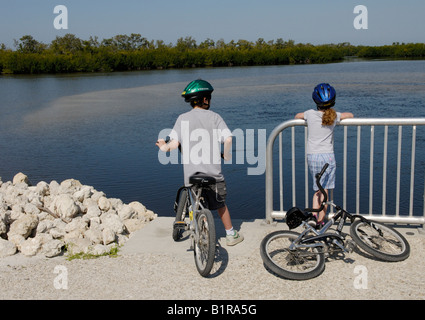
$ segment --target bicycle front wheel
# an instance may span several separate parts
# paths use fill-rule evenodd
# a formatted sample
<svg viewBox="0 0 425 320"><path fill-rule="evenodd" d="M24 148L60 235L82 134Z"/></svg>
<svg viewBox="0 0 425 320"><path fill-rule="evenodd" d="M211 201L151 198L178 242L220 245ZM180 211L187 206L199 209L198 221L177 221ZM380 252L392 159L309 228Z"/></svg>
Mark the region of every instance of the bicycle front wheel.
<svg viewBox="0 0 425 320"><path fill-rule="evenodd" d="M391 262L396 262L404 260L410 255L410 246L407 240L397 231L393 228L377 222L365 222L358 220L351 225L350 232L353 239L363 250L381 260Z"/></svg>
<svg viewBox="0 0 425 320"><path fill-rule="evenodd" d="M216 239L216 233L214 221L212 213L207 209L203 209L197 216L198 233L195 237L194 250L194 257L196 266L198 271L200 275L204 277L208 276L213 266L214 261L215 257Z"/></svg>
<svg viewBox="0 0 425 320"><path fill-rule="evenodd" d="M260 253L264 263L271 271L282 277L293 280L307 280L316 277L322 273L325 267L325 260L324 255L319 248L298 248L294 250L290 250L289 247L294 240L298 238L300 234L292 231L281 230L268 234L262 241L260 247Z"/></svg>

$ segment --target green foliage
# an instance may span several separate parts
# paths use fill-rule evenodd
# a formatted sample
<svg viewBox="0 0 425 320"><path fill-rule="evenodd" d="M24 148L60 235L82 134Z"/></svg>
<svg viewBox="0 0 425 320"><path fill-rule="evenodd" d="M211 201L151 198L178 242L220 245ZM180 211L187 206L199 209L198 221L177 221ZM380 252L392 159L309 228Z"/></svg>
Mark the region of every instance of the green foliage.
<svg viewBox="0 0 425 320"><path fill-rule="evenodd" d="M165 44L162 40L150 41L138 34L124 35L119 35L99 41L97 37L86 40L82 40L71 34L67 34L62 37L57 37L48 45L39 42L29 35L24 36L15 42L16 51L5 48L4 44L0 44L0 73L7 74L67 73L78 72L105 72L135 70L202 67L247 66L268 65L328 63L342 60L347 56L355 56L367 58L425 58L425 44L421 43L411 44L403 44L395 43L389 46L374 47L370 46L353 46L347 43L321 45L303 44L296 44L294 40L285 41L281 38L269 41L260 38L255 42L245 40L231 41L227 44L221 39L217 41L207 39L199 44L191 37L179 38L175 44Z"/></svg>
<svg viewBox="0 0 425 320"><path fill-rule="evenodd" d="M370 47L360 47L357 54L359 57L370 58L398 58L402 59L411 58L420 58L420 59L425 57L425 43L412 43L406 44L394 43L390 46Z"/></svg>
<svg viewBox="0 0 425 320"><path fill-rule="evenodd" d="M111 247L110 251L102 254L96 254L80 252L75 253L71 252L67 257L67 260L70 261L77 259L87 260L91 259L95 259L100 257L107 256L111 258L115 258L118 257L118 253L119 249L118 245ZM65 251L69 253L69 248L65 247Z"/></svg>

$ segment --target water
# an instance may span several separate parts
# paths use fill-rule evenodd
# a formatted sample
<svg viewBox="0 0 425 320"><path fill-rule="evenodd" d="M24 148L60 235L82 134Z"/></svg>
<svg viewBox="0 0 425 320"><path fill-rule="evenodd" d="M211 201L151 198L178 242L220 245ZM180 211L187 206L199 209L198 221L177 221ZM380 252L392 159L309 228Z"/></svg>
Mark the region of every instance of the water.
<svg viewBox="0 0 425 320"><path fill-rule="evenodd" d="M425 117L425 61L355 61L334 64L314 65L169 70L162 70L122 73L30 76L0 76L1 113L0 126L0 175L3 181L11 180L17 172L24 172L33 183L74 178L105 192L108 197L120 198L126 203L137 200L161 216L171 216L176 191L183 181L183 174L181 165L161 165L158 159L158 151L155 142L161 129L172 128L177 115L190 109L179 95L189 81L198 78L209 80L215 88L211 109L222 115L231 130L239 128L246 133L248 129L254 129L256 140L260 129L265 129L268 135L275 126L314 106L311 97L312 90L317 83L328 82L335 86L337 91L337 111L352 111L356 117ZM264 175L247 175L247 168L254 168L256 164L233 164L222 165L229 189L228 204L233 218L251 219L264 217ZM419 173L424 167L424 135L418 129L417 156ZM423 201L423 184L417 193L418 202ZM408 175L404 180L409 183Z"/></svg>

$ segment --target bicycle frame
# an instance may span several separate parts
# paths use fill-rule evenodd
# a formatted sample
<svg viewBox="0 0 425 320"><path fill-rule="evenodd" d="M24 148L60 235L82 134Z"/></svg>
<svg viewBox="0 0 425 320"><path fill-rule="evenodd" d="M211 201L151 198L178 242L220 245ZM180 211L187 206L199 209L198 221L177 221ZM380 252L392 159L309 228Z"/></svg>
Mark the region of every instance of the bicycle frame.
<svg viewBox="0 0 425 320"><path fill-rule="evenodd" d="M333 244L338 246L342 251L347 251L345 247L342 245L341 241L344 241L345 237L342 232L343 227L348 217L352 223L356 218L360 218L362 221L370 223L372 226L374 225L365 218L360 215L354 214L356 215L351 214L345 210L340 207L336 205L331 201L324 203L324 204L333 206L337 211L335 215L319 230L317 230L311 226L305 221L301 222L305 229L293 243L289 247L290 250L294 250L298 248L305 248L324 247L326 242L329 242L330 239ZM337 227L336 232L331 233L327 233L330 227L336 223L340 219ZM304 237L311 231L314 235L310 237Z"/></svg>
<svg viewBox="0 0 425 320"><path fill-rule="evenodd" d="M190 223L189 229L192 233L192 235L196 238L199 232L197 223L193 223L193 221L196 221L196 218L199 212L204 209L201 200L201 196L203 188L199 187L196 193L192 186L188 187L183 185L178 191L175 204L176 209L180 197L181 191L185 189L187 192L187 198L188 202L186 208L188 211ZM183 219L184 220L186 214L184 214Z"/></svg>

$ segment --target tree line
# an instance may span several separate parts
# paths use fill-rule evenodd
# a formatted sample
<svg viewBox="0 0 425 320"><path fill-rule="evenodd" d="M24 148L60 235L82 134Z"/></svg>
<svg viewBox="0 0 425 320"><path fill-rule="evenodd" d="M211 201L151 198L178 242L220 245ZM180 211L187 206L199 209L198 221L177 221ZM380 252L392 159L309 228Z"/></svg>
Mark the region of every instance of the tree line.
<svg viewBox="0 0 425 320"><path fill-rule="evenodd" d="M275 40L265 41L262 37L254 42L245 40L231 41L227 43L223 40L215 41L209 38L198 44L195 39L191 37L179 38L175 44L166 44L163 40L150 41L138 34L119 35L99 41L98 37L91 37L87 40L82 40L72 34L67 34L62 37L58 36L49 44L45 44L36 40L30 35L26 35L14 41L15 50L7 48L4 44L0 44L0 74L30 74L53 73L92 72L104 72L136 70L203 67L246 66L300 64L327 63L341 61L347 56L356 56L366 58L417 58L421 59L425 57L425 43L394 43L388 46L354 46L348 43L316 45L308 44L296 44L294 40L285 41L281 38Z"/></svg>

